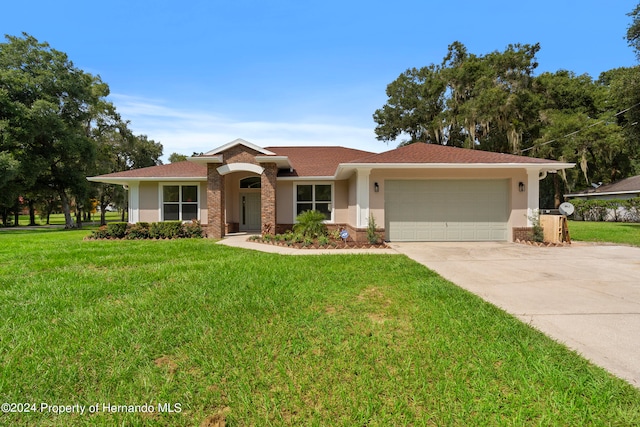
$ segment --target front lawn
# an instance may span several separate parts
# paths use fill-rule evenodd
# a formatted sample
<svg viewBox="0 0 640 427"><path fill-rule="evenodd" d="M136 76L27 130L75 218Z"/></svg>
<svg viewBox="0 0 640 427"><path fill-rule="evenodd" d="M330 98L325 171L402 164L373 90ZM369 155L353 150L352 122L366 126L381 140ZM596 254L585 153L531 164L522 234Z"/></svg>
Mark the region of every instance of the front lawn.
<svg viewBox="0 0 640 427"><path fill-rule="evenodd" d="M591 364L531 328L401 255L361 255L281 256L221 246L208 239L148 241L82 241L87 231L0 230L0 401L15 404L2 410L37 409L29 413L0 413L0 425L110 425L206 426L224 418L229 426L256 425L383 426L418 425L640 425L640 391ZM75 413L56 414L62 409Z"/></svg>
<svg viewBox="0 0 640 427"><path fill-rule="evenodd" d="M50 225L64 225L65 221L64 214L60 213L50 214ZM114 222L121 221L122 216L121 212L106 212L106 222ZM92 214L91 221L83 222L83 226L94 226L99 225L100 219L100 213ZM19 226L28 226L30 222L29 215L19 215ZM46 225L46 218L42 218L37 215L35 219L37 226L42 226ZM14 218L12 214L9 218L12 222ZM0 222L0 228L3 227L1 220ZM75 214L72 215L75 222ZM6 227L11 228L12 226Z"/></svg>
<svg viewBox="0 0 640 427"><path fill-rule="evenodd" d="M604 222L574 221L569 221L569 230L572 240L584 241L617 243L638 246L640 246L640 224L636 223Z"/></svg>

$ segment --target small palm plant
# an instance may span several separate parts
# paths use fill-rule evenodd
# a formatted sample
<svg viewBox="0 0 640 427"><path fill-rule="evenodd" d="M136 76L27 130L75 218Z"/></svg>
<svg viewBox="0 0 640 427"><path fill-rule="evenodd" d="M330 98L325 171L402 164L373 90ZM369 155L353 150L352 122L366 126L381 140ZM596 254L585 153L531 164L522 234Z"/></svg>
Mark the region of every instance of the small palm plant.
<svg viewBox="0 0 640 427"><path fill-rule="evenodd" d="M318 211L310 210L302 213L296 217L296 223L293 228L296 233L299 233L306 237L314 238L328 234L327 233L327 228L323 221L326 219L324 214Z"/></svg>

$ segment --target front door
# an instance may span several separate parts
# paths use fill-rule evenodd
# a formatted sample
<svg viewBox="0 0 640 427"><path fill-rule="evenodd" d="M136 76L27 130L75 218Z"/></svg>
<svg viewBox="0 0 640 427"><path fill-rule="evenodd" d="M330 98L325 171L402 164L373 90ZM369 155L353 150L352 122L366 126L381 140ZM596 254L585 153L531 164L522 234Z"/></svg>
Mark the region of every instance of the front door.
<svg viewBox="0 0 640 427"><path fill-rule="evenodd" d="M246 193L240 193L240 222L239 227L240 231L253 231L261 229L261 194L258 192L248 192Z"/></svg>

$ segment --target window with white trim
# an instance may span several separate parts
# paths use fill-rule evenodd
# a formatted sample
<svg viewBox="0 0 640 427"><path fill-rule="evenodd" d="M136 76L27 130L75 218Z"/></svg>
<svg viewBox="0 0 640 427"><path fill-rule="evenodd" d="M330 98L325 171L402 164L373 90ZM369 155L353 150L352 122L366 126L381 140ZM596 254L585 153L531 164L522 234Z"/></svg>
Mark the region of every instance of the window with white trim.
<svg viewBox="0 0 640 427"><path fill-rule="evenodd" d="M198 219L198 185L179 185L163 185L162 194L162 215L163 221L181 220L183 221L187 220Z"/></svg>
<svg viewBox="0 0 640 427"><path fill-rule="evenodd" d="M240 188L243 189L260 189L261 187L261 178L260 176L256 176L254 177L248 177L240 180Z"/></svg>
<svg viewBox="0 0 640 427"><path fill-rule="evenodd" d="M328 221L330 221L332 217L332 184L296 184L296 216L308 210L315 210L323 213Z"/></svg>

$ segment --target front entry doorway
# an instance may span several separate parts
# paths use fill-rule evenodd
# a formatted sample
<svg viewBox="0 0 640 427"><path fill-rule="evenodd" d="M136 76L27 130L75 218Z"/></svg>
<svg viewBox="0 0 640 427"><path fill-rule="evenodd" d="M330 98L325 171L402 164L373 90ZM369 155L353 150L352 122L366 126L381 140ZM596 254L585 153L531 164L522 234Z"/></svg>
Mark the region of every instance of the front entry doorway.
<svg viewBox="0 0 640 427"><path fill-rule="evenodd" d="M239 231L259 231L261 228L261 194L258 192L242 192L240 195L240 218Z"/></svg>

